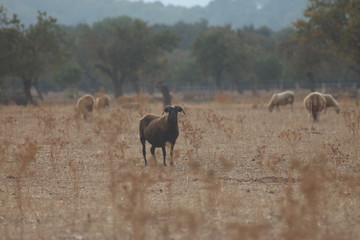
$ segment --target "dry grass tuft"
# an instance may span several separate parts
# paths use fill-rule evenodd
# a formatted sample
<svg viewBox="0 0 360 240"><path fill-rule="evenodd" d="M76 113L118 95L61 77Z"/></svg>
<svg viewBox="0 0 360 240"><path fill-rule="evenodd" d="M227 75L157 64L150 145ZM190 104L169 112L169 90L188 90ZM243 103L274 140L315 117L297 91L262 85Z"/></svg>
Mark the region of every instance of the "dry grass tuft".
<svg viewBox="0 0 360 240"><path fill-rule="evenodd" d="M46 133L55 129L56 125L56 121L55 117L46 110L47 109L42 108L38 108L35 112L34 110L34 114L38 120L38 124L39 128L43 128L44 133Z"/></svg>
<svg viewBox="0 0 360 240"><path fill-rule="evenodd" d="M236 100L234 96L232 96L229 94L227 94L223 92L216 92L214 96L215 103L216 102L222 104L230 104L235 103Z"/></svg>

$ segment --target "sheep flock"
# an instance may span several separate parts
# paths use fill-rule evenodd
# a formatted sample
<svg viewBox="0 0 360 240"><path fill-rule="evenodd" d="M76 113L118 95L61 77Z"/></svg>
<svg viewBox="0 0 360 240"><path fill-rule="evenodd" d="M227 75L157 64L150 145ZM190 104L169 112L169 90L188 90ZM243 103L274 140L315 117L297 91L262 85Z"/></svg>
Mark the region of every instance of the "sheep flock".
<svg viewBox="0 0 360 240"><path fill-rule="evenodd" d="M162 115L150 114L146 114L139 120L139 134L145 166L148 164L146 156L146 142L151 144L150 153L155 159L155 148L162 148L163 158L163 165L166 166L166 143L170 143L170 156L173 157L173 150L177 139L179 135L178 122L178 113L180 112L185 113L182 107L169 105L164 107ZM327 94L318 92L311 92L304 98L303 103L313 122L318 122L320 113L325 113L327 108L334 108L336 113L340 113L341 109L340 105L331 94ZM76 107L77 112L82 115L85 120L90 117L94 109L100 112L110 107L111 98L107 95L103 94L95 99L91 94L86 94L77 100ZM279 111L279 106L283 106L290 105L291 111L295 98L295 93L292 91L283 91L285 92L274 93L266 106L271 113L275 107Z"/></svg>

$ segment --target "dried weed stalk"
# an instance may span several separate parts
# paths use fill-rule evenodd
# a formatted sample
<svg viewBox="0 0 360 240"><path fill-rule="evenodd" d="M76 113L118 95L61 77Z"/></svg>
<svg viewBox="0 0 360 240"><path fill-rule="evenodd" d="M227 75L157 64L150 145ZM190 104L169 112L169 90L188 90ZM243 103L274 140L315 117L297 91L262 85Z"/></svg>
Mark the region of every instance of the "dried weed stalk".
<svg viewBox="0 0 360 240"><path fill-rule="evenodd" d="M201 129L193 126L188 118L184 118L181 122L182 129L181 130L183 133L184 131L185 139L190 146L192 146L198 156L199 156L198 151L200 149L202 140L203 140L203 136L204 130Z"/></svg>
<svg viewBox="0 0 360 240"><path fill-rule="evenodd" d="M24 215L24 208L22 191L23 185L23 181L27 181L29 179L26 179L30 177L35 173L29 170L29 168L30 164L34 161L39 148L37 142L32 140L28 137L26 137L24 143L18 145L18 151L14 153L14 158L19 166L15 169L16 173L16 191L18 207L20 212L23 217ZM21 235L22 237L22 233L21 231Z"/></svg>
<svg viewBox="0 0 360 240"><path fill-rule="evenodd" d="M137 103L141 106L147 106L149 103L149 96L147 94L141 93L139 93L135 95L134 98Z"/></svg>
<svg viewBox="0 0 360 240"><path fill-rule="evenodd" d="M352 138L353 142L354 156L355 161L358 161L359 157L359 152L358 147L359 149L359 143L358 145L360 138L359 139L360 127L360 110L346 110L342 112L342 113L345 123L345 124L353 139Z"/></svg>
<svg viewBox="0 0 360 240"><path fill-rule="evenodd" d="M229 141L232 137L234 130L233 132L233 128L229 127L229 123L228 125L227 122L229 119L225 117L215 113L214 112L213 110L207 110L209 111L205 111L205 117L210 126L214 127L213 128L224 132Z"/></svg>
<svg viewBox="0 0 360 240"><path fill-rule="evenodd" d="M281 171L278 168L279 164L285 161L285 155L283 154L275 154L270 156L266 162L266 167L270 169L273 173Z"/></svg>
<svg viewBox="0 0 360 240"><path fill-rule="evenodd" d="M38 120L38 124L39 128L43 127L44 134L45 133L47 133L55 129L56 125L56 121L55 117L51 114L45 109L40 107L34 113L34 114Z"/></svg>
<svg viewBox="0 0 360 240"><path fill-rule="evenodd" d="M263 165L263 161L266 153L266 150L267 146L265 145L260 145L262 146L258 146L256 150L257 154L257 157L256 155L258 162L257 160L257 165L258 163L261 167Z"/></svg>
<svg viewBox="0 0 360 240"><path fill-rule="evenodd" d="M225 93L221 92L216 92L214 96L214 98L215 102L223 104L228 104L235 103L236 101L235 97Z"/></svg>
<svg viewBox="0 0 360 240"><path fill-rule="evenodd" d="M293 130L287 129L289 130L285 130L281 131L278 137L291 147L291 153L294 154L295 154L296 147L300 142L302 139L302 135L299 131Z"/></svg>
<svg viewBox="0 0 360 240"><path fill-rule="evenodd" d="M336 180L336 170L330 165L325 153L324 154L320 152L308 163L300 162L296 168L301 180L299 186L301 194L304 199L296 195L295 190L295 186L291 185L287 186L285 193L285 198L280 200L281 208L281 217L284 222L286 227L282 233L284 239L315 239L313 238L326 239L328 233L323 231L324 229L319 226L328 226L328 220L331 216L332 212L328 206L328 197L334 194L331 187Z"/></svg>
<svg viewBox="0 0 360 240"><path fill-rule="evenodd" d="M17 124L17 120L16 118L12 116L10 116L6 117L2 122L2 126L4 127L4 132L5 136L12 136L13 134L14 128L15 130L15 125Z"/></svg>
<svg viewBox="0 0 360 240"><path fill-rule="evenodd" d="M165 224L163 227L162 232L165 240L166 239L171 239L170 235L172 231L173 232L185 232L187 233L184 239L195 239L198 232L201 228L202 226L200 223L200 219L196 212L187 209L181 208L180 207L172 210L171 209L171 214L170 214L166 212L160 215L160 217L163 217L169 219L174 219L174 224L168 225L170 224Z"/></svg>
<svg viewBox="0 0 360 240"><path fill-rule="evenodd" d="M61 137L56 137L50 136L52 137L48 137L47 140L50 144L50 162L54 171L58 170L57 169L57 163L60 159L60 155L61 153L70 142L65 140Z"/></svg>
<svg viewBox="0 0 360 240"><path fill-rule="evenodd" d="M74 209L73 210L73 222L76 219L78 210L80 194L80 178L81 174L78 167L73 159L69 160L68 161L68 165L71 173L71 177L73 185L73 195L72 197ZM75 223L76 222L72 223L75 224Z"/></svg>
<svg viewBox="0 0 360 240"><path fill-rule="evenodd" d="M243 129L244 125L244 120L246 119L246 115L239 114L236 118L235 121L236 119L237 124L239 124Z"/></svg>
<svg viewBox="0 0 360 240"><path fill-rule="evenodd" d="M110 191L112 192L115 202L113 203L118 214L122 218L130 223L132 239L146 239L146 223L152 219L152 215L146 207L145 196L146 189L152 186L157 181L152 176L147 173L142 173L137 174L135 173L128 173L118 174L114 182L110 186ZM119 192L121 192L121 199L123 200L118 201L117 198ZM119 186L122 186L120 191Z"/></svg>
<svg viewBox="0 0 360 240"><path fill-rule="evenodd" d="M344 110L342 113L343 119L344 117L345 124L350 133L354 136L358 136L360 131L360 110L357 111L353 110Z"/></svg>
<svg viewBox="0 0 360 240"><path fill-rule="evenodd" d="M332 160L335 164L337 167L342 164L346 163L350 158L350 155L342 150L342 144L339 142L335 143L328 143L323 145L323 148L327 151L329 158L329 160Z"/></svg>
<svg viewBox="0 0 360 240"><path fill-rule="evenodd" d="M107 143L111 144L115 143L117 139L118 139L125 130L130 129L130 120L126 114L118 110L111 112L109 117L100 117L96 119L94 130L95 134L97 135Z"/></svg>

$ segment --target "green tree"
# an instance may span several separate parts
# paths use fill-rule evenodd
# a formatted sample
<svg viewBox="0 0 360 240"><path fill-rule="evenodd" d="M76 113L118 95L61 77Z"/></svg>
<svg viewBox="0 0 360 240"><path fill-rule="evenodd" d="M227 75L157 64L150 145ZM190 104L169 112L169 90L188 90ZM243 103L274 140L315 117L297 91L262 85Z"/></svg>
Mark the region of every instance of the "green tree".
<svg viewBox="0 0 360 240"><path fill-rule="evenodd" d="M16 61L16 55L17 47L21 38L20 33L18 30L21 27L20 22L16 15L13 15L12 18L9 18L6 13L6 9L1 5L0 6L0 63L0 77L4 77L4 76L8 75L16 69L14 64Z"/></svg>
<svg viewBox="0 0 360 240"><path fill-rule="evenodd" d="M315 75L320 73L325 62L332 58L333 58L331 51L324 47L322 41L319 37L316 27L306 24L304 21L300 20L294 25L297 27L297 31L286 39L281 42L278 49L279 53L288 61L293 65L297 75L303 75L307 80L308 86L311 91L315 91L316 85Z"/></svg>
<svg viewBox="0 0 360 240"><path fill-rule="evenodd" d="M360 49L359 45L360 39L360 1L338 0L329 1L321 0L310 0L309 5L304 13L306 20L299 20L294 23L296 30L295 40L287 41L284 49L289 49L288 47L292 45L292 55L297 55L298 69L305 70L310 83L314 83L314 72L318 70L325 63L334 64L334 58L342 58L342 62L349 61L356 66L360 66Z"/></svg>
<svg viewBox="0 0 360 240"><path fill-rule="evenodd" d="M61 88L65 88L69 87L73 90L77 85L80 82L82 73L79 67L73 62L69 62L67 63L62 65L55 74L55 81L57 86Z"/></svg>
<svg viewBox="0 0 360 240"><path fill-rule="evenodd" d="M266 58L259 59L255 62L254 67L254 71L260 81L260 82L265 83L269 83L267 82L278 80L281 75L281 72L282 68L280 63L278 59L274 57L270 57Z"/></svg>
<svg viewBox="0 0 360 240"><path fill-rule="evenodd" d="M143 21L126 17L107 19L97 23L90 29L83 32L83 43L92 54L92 61L95 67L97 68L111 79L114 89L115 98L123 95L123 85L126 80L131 80L136 81L139 72L146 63L155 59L164 51L170 51L176 46L177 40L176 36L167 31L156 32Z"/></svg>
<svg viewBox="0 0 360 240"><path fill-rule="evenodd" d="M2 70L3 74L9 75L21 79L23 84L27 104L36 104L32 97L30 89L35 83L35 88L38 79L41 75L62 63L66 56L64 49L65 39L57 24L55 19L49 16L44 12L38 12L37 24L31 25L27 28L18 21L16 15L6 28L1 28L1 34L5 34L5 38L1 38L9 48L2 50L6 51L5 55L1 54L3 56L9 56L9 58L1 59L0 65L5 66L6 71Z"/></svg>
<svg viewBox="0 0 360 240"><path fill-rule="evenodd" d="M222 27L214 27L203 33L198 35L195 40L193 46L193 53L196 59L197 64L205 76L208 76L215 80L216 85L219 90L222 90L221 83L227 75L228 76L235 78L241 74L241 70L246 69L247 59L247 55L244 47L237 34L231 30L230 26L226 26Z"/></svg>
<svg viewBox="0 0 360 240"><path fill-rule="evenodd" d="M97 91L101 87L110 85L108 81L104 81L102 73L94 67L96 62L91 51L89 51L89 46L85 45L83 40L84 36L90 36L90 34L84 34L92 31L87 24L79 24L75 26L62 26L62 30L69 36L69 42L68 46L69 50L72 54L72 58L73 66L81 71L80 78L78 84L80 86L88 91Z"/></svg>

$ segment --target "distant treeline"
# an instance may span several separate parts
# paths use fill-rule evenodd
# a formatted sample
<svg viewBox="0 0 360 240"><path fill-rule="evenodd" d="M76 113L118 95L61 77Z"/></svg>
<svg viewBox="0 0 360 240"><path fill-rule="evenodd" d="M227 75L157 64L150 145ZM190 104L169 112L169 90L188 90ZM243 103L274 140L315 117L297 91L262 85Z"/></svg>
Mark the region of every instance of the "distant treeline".
<svg viewBox="0 0 360 240"><path fill-rule="evenodd" d="M285 27L289 27L296 20L302 16L308 2L307 0L214 0L204 7L196 7L188 8L177 6L166 6L159 2L151 3L145 3L141 1L113 0L87 0L65 1L23 0L2 0L3 3L9 11L18 14L24 24L35 23L37 11L45 11L50 15L58 19L59 23L67 25L75 25L79 23L84 23L91 24L107 17L127 16L141 19L151 24L174 24L180 21L188 23L193 23L205 19L213 26L218 25L230 24L236 28L248 25L252 25L256 28L266 26L273 30L279 30Z"/></svg>
<svg viewBox="0 0 360 240"><path fill-rule="evenodd" d="M274 31L268 27L256 27L252 25L237 27L229 24L213 26L205 19L193 23L179 22L172 24L151 24L140 19L122 16L101 19L92 24L83 23L74 25L59 24L56 18L45 12L39 12L35 23L27 26L16 16L10 16L4 6L0 7L0 75L0 88L4 91L23 90L27 103L37 104L31 96L35 90L41 99L43 91L68 91L70 97L80 89L92 93L104 89L118 97L129 92L153 92L159 82L172 86L210 86L220 91L231 88L241 93L245 89L262 87L267 89L279 86L304 86L314 91L323 83L331 83L341 87L345 83L360 87L360 33L360 2L356 1L346 2L338 0L325 3L320 0L311 0L312 5L303 13L309 20L298 19L292 27Z"/></svg>

